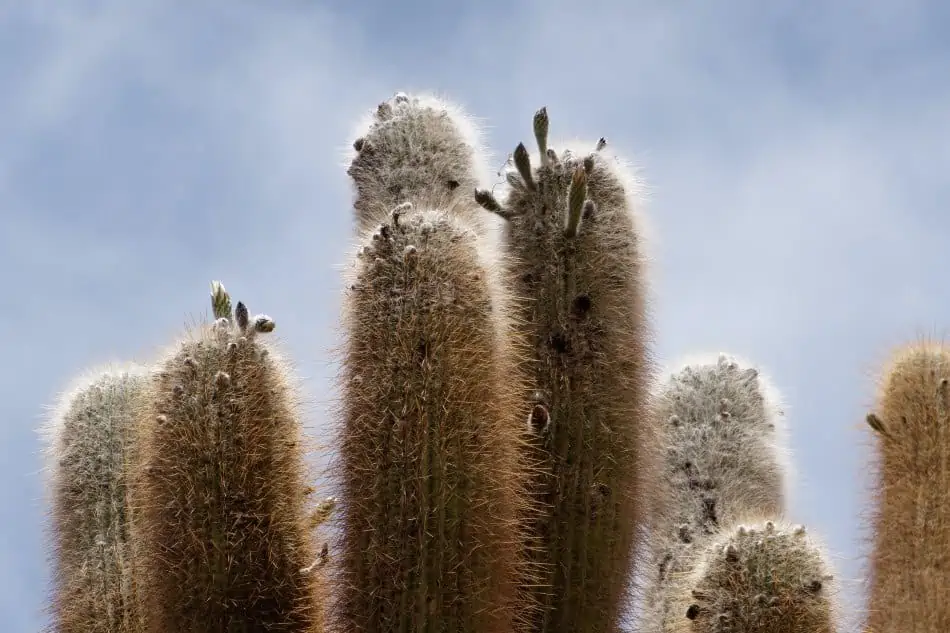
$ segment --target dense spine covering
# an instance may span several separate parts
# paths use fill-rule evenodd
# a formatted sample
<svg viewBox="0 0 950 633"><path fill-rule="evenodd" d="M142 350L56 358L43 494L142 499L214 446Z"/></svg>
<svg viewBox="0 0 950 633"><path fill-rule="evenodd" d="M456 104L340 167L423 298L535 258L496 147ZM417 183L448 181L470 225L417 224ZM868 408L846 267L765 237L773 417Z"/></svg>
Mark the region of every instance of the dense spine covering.
<svg viewBox="0 0 950 633"><path fill-rule="evenodd" d="M830 565L817 542L799 526L790 526L775 518L784 515L790 469L785 436L784 415L779 394L759 370L722 353L715 359L699 359L687 364L664 385L655 399L655 413L660 429L664 460L652 518L651 556L653 565L642 627L646 633L831 633L836 630L837 612Z"/></svg>
<svg viewBox="0 0 950 633"><path fill-rule="evenodd" d="M473 120L458 106L430 95L410 95L399 93L392 98L380 104L368 120L361 123L358 138L354 141L348 172L354 183L356 194L354 205L358 230L362 232L377 228L392 208L404 202L414 203L418 208L454 209L473 228L479 229L477 209L470 204L457 205L459 201L469 202L472 190L484 180L487 170L480 132Z"/></svg>
<svg viewBox="0 0 950 633"><path fill-rule="evenodd" d="M876 436L876 505L872 522L874 543L870 561L870 589L867 624L868 633L942 633L950 629L950 503L950 347L940 342L923 342L901 350L887 369L881 388L877 410L868 416L868 422Z"/></svg>
<svg viewBox="0 0 950 633"><path fill-rule="evenodd" d="M673 583L673 616L669 617L665 631L671 633L837 633L836 589L828 560L820 545L807 534L805 528L767 520L725 529L696 550L696 563L686 576Z"/></svg>
<svg viewBox="0 0 950 633"><path fill-rule="evenodd" d="M140 523L135 526L144 573L143 598L149 610L148 632L212 633L269 631L285 633L313 633L322 629L321 575L314 572L315 554L310 530L301 425L298 415L295 389L288 366L262 339L261 333L273 330L274 322L266 316L250 317L244 303L237 303L234 315L222 286L213 286L215 324L192 331L157 365L140 418L141 456L134 497Z"/></svg>
<svg viewBox="0 0 950 633"><path fill-rule="evenodd" d="M413 211L408 202L394 209L377 231L367 236L354 264L354 276L345 301L345 340L342 367L342 412L337 445L341 544L337 556L337 593L333 629L342 633L423 632L508 633L518 629L523 612L518 585L526 580L519 559L518 518L522 508L524 486L518 451L526 433L520 418L522 392L514 366L516 358L507 333L506 315L493 301L492 270L480 257L477 235L454 214L430 210Z"/></svg>
<svg viewBox="0 0 950 633"><path fill-rule="evenodd" d="M147 380L145 369L137 364L91 372L61 398L45 431L49 437L48 451L50 463L51 525L54 570L53 577L52 622L55 633L139 633L141 612L136 601L127 504L130 459L134 453L134 428L138 403Z"/></svg>
<svg viewBox="0 0 950 633"><path fill-rule="evenodd" d="M734 358L721 353L716 359L699 359L686 365L661 388L655 399L655 415L660 433L663 464L651 516L651 548L652 566L647 577L649 583L644 623L647 633L660 633L669 627L663 623L682 618L683 614L670 611L675 593L674 580L690 570L709 538L724 528L751 516L780 516L784 509L786 493L786 462L783 427L784 414L778 394L757 368L741 364Z"/></svg>
<svg viewBox="0 0 950 633"><path fill-rule="evenodd" d="M646 305L645 259L641 242L642 225L635 215L639 185L623 173L617 158L607 155L603 139L585 151L558 154L547 146L548 114L541 108L533 120L539 150L538 167L533 169L528 151L521 143L513 153L514 169L508 175L510 190L503 205L487 190L475 191L478 203L506 220L504 240L510 263L507 282L515 296L526 299L515 309L515 321L532 356L534 447L542 466L531 487L545 508L536 515L528 548L546 572L545 581L535 588L535 598L541 604L532 627L535 633L561 631L610 633L621 625L630 587L633 556L644 515L642 483L652 420L648 414L648 395L652 373Z"/></svg>

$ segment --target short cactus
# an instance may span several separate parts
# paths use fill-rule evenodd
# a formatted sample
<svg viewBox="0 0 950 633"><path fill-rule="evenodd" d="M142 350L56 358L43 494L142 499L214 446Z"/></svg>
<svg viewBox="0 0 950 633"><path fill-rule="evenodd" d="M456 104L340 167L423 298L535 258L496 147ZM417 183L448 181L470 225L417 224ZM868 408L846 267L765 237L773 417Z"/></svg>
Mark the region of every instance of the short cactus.
<svg viewBox="0 0 950 633"><path fill-rule="evenodd" d="M547 147L548 115L543 108L534 117L535 135L540 151L536 170L523 143L514 151L509 194L502 205L487 189L475 192L480 205L506 220L504 241L509 262L507 283L516 296L528 298L514 312L520 335L532 354L535 446L543 462L532 488L546 510L537 514L528 548L549 575L534 591L541 607L532 628L535 633L595 631L601 633L617 630L626 605L637 533L644 516L642 478L651 433L647 399L652 372L645 293L645 266L637 197L640 187L604 149L604 141L592 144L588 150L557 152Z"/></svg>
<svg viewBox="0 0 950 633"><path fill-rule="evenodd" d="M870 586L867 625L869 633L942 633L950 629L950 480L950 346L937 342L922 342L900 350L887 368L882 383L876 412L867 417L876 437L876 482L873 520L873 551L870 558Z"/></svg>
<svg viewBox="0 0 950 633"><path fill-rule="evenodd" d="M693 570L675 581L673 606L666 619L665 633L838 633L837 591L827 558L821 547L802 527L766 520L736 526L725 530L702 547Z"/></svg>
<svg viewBox="0 0 950 633"><path fill-rule="evenodd" d="M57 633L139 633L141 612L136 601L131 546L128 529L129 511L127 500L129 477L128 462L133 458L136 409L147 381L145 367L131 364L89 372L64 394L47 427L51 502L51 529L54 569L54 594L52 602L53 630Z"/></svg>
<svg viewBox="0 0 950 633"><path fill-rule="evenodd" d="M722 526L728 526L747 516L780 516L784 511L787 473L784 437L784 415L778 393L757 369L724 354L712 359L699 358L686 365L663 386L656 398L655 413L661 432L660 445L664 453L652 517L651 553L654 569L650 570L645 630L651 633L664 631L663 622L667 617L675 591L671 586L672 579L689 571L709 538L718 534Z"/></svg>
<svg viewBox="0 0 950 633"><path fill-rule="evenodd" d="M288 366L262 339L261 333L274 329L269 316L250 317L244 303L237 303L233 316L221 294L213 292L216 322L191 332L157 365L141 415L140 464L133 495L139 520L134 526L143 568L143 600L149 610L148 631L155 633L174 631L183 633L277 631L288 633L316 633L322 626L321 575L310 572L316 556L309 525L301 425L296 408L298 398Z"/></svg>
<svg viewBox="0 0 950 633"><path fill-rule="evenodd" d="M346 301L344 356L342 366L342 416L338 439L339 510L342 526L333 629L342 633L429 632L511 633L524 613L518 590L527 573L519 561L518 518L525 492L518 445L524 441L524 425L519 423L522 391L513 365L516 360L506 332L506 316L493 301L492 271L480 257L477 235L454 214L428 210L415 211L408 202L396 208L359 251Z"/></svg>
<svg viewBox="0 0 950 633"><path fill-rule="evenodd" d="M400 93L379 105L368 121L361 123L358 137L353 143L353 153L347 173L352 177L356 192L354 207L359 232L375 229L386 217L390 209L404 202L414 203L420 208L439 208L457 213L474 228L478 229L479 217L469 202L473 189L486 179L487 168L479 130L472 119L458 106L429 95L408 95Z"/></svg>

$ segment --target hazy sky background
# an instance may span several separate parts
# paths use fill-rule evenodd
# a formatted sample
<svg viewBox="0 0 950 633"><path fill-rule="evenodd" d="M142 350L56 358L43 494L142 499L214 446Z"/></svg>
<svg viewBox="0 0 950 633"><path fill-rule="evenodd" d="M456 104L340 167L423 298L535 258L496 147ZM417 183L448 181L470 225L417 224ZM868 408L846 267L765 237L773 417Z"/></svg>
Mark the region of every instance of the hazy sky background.
<svg viewBox="0 0 950 633"><path fill-rule="evenodd" d="M208 281L217 277L253 311L269 312L307 384L308 421L315 430L325 424L330 403L343 263L351 240L350 189L341 159L357 118L397 90L438 90L484 119L498 166L519 140L530 140L530 115L543 104L552 116L552 136L606 137L639 164L653 194L647 210L657 238L653 246L659 359L665 363L695 351L731 351L760 363L785 394L798 477L790 516L825 538L851 601L861 596L867 453L862 419L873 398L876 369L895 345L923 334L943 335L950 316L946 294L950 231L950 3L904 0L688 3L627 0L480 2L253 1L0 1L0 339L4 459L0 463L0 619L9 633L38 632L47 590L38 426L44 408L78 370L112 359L148 360L191 319L206 314Z"/></svg>

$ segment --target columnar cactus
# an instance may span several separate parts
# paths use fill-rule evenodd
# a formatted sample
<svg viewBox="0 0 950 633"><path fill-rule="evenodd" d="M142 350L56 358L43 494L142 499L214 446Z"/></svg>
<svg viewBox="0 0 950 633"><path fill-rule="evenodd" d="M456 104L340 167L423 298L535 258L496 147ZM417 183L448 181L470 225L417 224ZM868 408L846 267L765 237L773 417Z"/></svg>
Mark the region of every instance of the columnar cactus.
<svg viewBox="0 0 950 633"><path fill-rule="evenodd" d="M923 342L900 350L887 369L882 384L876 412L868 416L868 423L876 433L876 504L873 520L874 546L870 561L870 591L867 624L868 633L936 633L950 630L950 466L950 347L943 343Z"/></svg>
<svg viewBox="0 0 950 633"><path fill-rule="evenodd" d="M713 359L700 358L685 366L664 385L656 397L655 414L661 433L663 464L652 510L651 552L654 569L650 570L645 630L654 633L670 630L668 622L682 619L686 615L672 608L676 591L674 580L695 566L710 537L748 517L780 516L784 510L787 472L784 439L784 414L778 394L757 368L746 365L727 355L721 354Z"/></svg>
<svg viewBox="0 0 950 633"><path fill-rule="evenodd" d="M521 301L514 312L519 334L532 356L535 447L544 461L532 487L545 508L535 519L529 548L548 571L547 581L535 589L541 606L532 629L537 633L617 630L628 595L632 557L644 513L643 474L651 427L647 400L651 370L645 298L645 264L637 209L639 186L604 149L604 139L587 149L568 149L560 155L547 147L548 115L543 108L534 117L535 134L540 152L534 169L524 144L519 144L513 155L515 169L508 174L510 190L503 204L485 189L475 192L478 203L506 220L507 285Z"/></svg>
<svg viewBox="0 0 950 633"><path fill-rule="evenodd" d="M477 230L479 217L470 203L471 191L486 178L487 169L480 131L472 118L465 114L460 107L430 95L410 95L400 93L380 104L368 121L361 123L359 135L353 142L353 152L348 170L356 191L354 207L359 232L377 228L392 208L404 202L411 202L421 208L436 208L455 212Z"/></svg>
<svg viewBox="0 0 950 633"><path fill-rule="evenodd" d="M183 633L277 631L288 633L312 633L321 630L322 605L319 574L314 572L315 554L310 530L298 398L288 365L262 339L262 333L271 331L275 323L267 316L249 317L246 307L239 302L233 315L222 287L214 287L215 324L191 332L156 366L139 423L141 434L139 470L133 493L138 516L133 530L141 546L143 600L148 609L148 631L155 633L174 631Z"/></svg>
<svg viewBox="0 0 950 633"><path fill-rule="evenodd" d="M128 523L127 493L130 474L128 463L133 458L136 409L147 379L145 367L130 364L95 370L82 377L74 388L64 393L45 430L48 434L49 484L54 573L54 594L51 602L53 630L57 633L139 633L141 613L136 601Z"/></svg>
<svg viewBox="0 0 950 633"><path fill-rule="evenodd" d="M837 633L836 590L828 561L820 545L807 534L804 527L765 520L727 529L706 542L697 552L695 564L687 574L672 583L674 617L668 617L666 633Z"/></svg>
<svg viewBox="0 0 950 633"><path fill-rule="evenodd" d="M456 214L424 209L415 212L408 202L396 208L374 234L367 235L356 262L345 305L345 341L342 368L342 417L337 446L341 529L334 629L344 633L404 632L511 633L524 613L519 597L519 583L526 581L519 559L518 518L525 489L518 451L526 430L519 422L522 392L514 365L516 358L507 334L507 316L493 302L492 270L481 257L476 233L464 225Z"/></svg>
<svg viewBox="0 0 950 633"><path fill-rule="evenodd" d="M653 373L639 184L601 141L560 152L548 147L549 116L543 107L533 117L537 154L519 144L512 156L503 200L484 188L488 171L478 129L459 107L431 96L398 94L378 106L361 127L348 160L359 240L345 302L335 477L340 495L312 503L296 387L289 365L265 341L275 322L232 302L221 283L212 283L214 323L188 332L155 366L109 368L86 376L63 399L47 426L53 551L52 633L620 633L635 576L646 577L648 588L639 630L648 633L835 633L840 629L834 575L821 545L802 527L785 522L788 464L781 401L758 370L725 355L687 365L651 396ZM902 350L887 371L877 410L866 418L876 435L878 478L867 633L944 633L950 629L950 347L927 342ZM315 548L315 532L339 508L338 549ZM497 214L505 248L497 261L486 212ZM633 557L646 534L646 568ZM326 575L337 583L325 614Z"/></svg>

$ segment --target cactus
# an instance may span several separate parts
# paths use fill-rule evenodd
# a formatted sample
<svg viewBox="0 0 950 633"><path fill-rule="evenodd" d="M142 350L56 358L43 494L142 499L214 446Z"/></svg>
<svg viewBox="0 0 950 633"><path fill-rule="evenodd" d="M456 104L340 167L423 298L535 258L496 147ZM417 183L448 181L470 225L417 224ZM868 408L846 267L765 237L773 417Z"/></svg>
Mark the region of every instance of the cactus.
<svg viewBox="0 0 950 633"><path fill-rule="evenodd" d="M688 571L696 563L697 550L705 547L704 541L719 532L720 526L732 525L746 516L779 516L784 510L787 472L784 442L784 415L778 393L757 369L721 353L716 360L699 358L683 367L657 394L654 412L661 432L660 445L665 452L654 505L651 509L652 537L650 545L652 565L645 620L647 631L661 633L671 604L671 579Z"/></svg>
<svg viewBox="0 0 950 633"><path fill-rule="evenodd" d="M870 586L867 625L869 633L934 633L950 630L950 514L950 349L946 344L926 341L899 350L887 369L881 386L877 410L866 418L876 436L876 505L872 522L874 533L873 551L870 558Z"/></svg>
<svg viewBox="0 0 950 633"><path fill-rule="evenodd" d="M639 186L604 149L603 138L588 151L566 151L559 155L547 147L548 115L543 107L534 117L535 136L540 150L539 168L533 169L527 149L520 143L513 155L515 170L508 174L510 190L503 205L486 189L475 192L478 203L507 221L504 240L510 261L506 279L515 296L531 299L516 305L515 320L534 361L535 448L542 456L542 467L531 488L547 509L534 522L529 548L548 572L548 581L536 589L540 608L532 629L537 633L556 631L614 631L619 627L630 585L630 570L638 530L644 517L642 482L648 441L652 437L646 390L652 374L645 300L645 265L637 210Z"/></svg>
<svg viewBox="0 0 950 633"><path fill-rule="evenodd" d="M431 96L396 94L363 122L348 160L360 241L346 298L335 472L339 495L318 500L307 480L297 389L288 365L266 342L274 320L253 316L216 281L210 286L214 323L191 330L155 366L110 368L84 377L47 423L54 583L50 607L54 633L572 633L620 633L636 576L646 577L648 585L638 630L651 633L827 633L841 629L832 568L818 540L784 520L790 471L780 399L759 371L726 356L687 365L651 397L653 368L639 185L601 139L589 147L558 152L548 146L549 119L544 107L533 118L537 155L520 143L511 156L504 199L478 187L488 175L479 130L459 107ZM876 439L878 478L867 633L932 633L950 630L950 500L950 347L929 342L903 349L888 370L877 410L866 417ZM489 219L492 212L503 229L504 250L497 262ZM338 549L314 538L334 518ZM336 582L331 601L324 594L328 578Z"/></svg>
<svg viewBox="0 0 950 633"><path fill-rule="evenodd" d="M837 617L830 567L819 545L800 527L790 527L776 519L784 513L790 472L781 396L759 370L722 353L716 360L697 359L672 376L656 397L655 413L663 435L664 463L652 513L651 555L654 566L642 627L649 633L742 633L758 631L773 633L816 633L836 631ZM749 517L759 517L748 527L741 523Z"/></svg>
<svg viewBox="0 0 950 633"><path fill-rule="evenodd" d="M672 612L667 615L666 631L670 633L834 633L838 631L837 622L836 589L827 559L820 545L809 536L803 527L765 520L725 530L702 547L693 570L672 583L674 596Z"/></svg>
<svg viewBox="0 0 950 633"><path fill-rule="evenodd" d="M518 518L525 489L518 447L524 440L524 426L518 423L521 391L514 366L516 355L506 335L506 316L493 301L492 270L479 255L477 235L454 214L414 208L409 202L396 207L358 253L345 310L346 339L342 364L342 413L337 445L341 528L333 628L343 633L403 631L507 633L517 629L523 611L518 586L527 578L518 558Z"/></svg>
<svg viewBox="0 0 950 633"><path fill-rule="evenodd" d="M309 527L301 425L296 408L297 397L288 366L260 337L274 328L274 322L264 315L250 318L245 304L238 302L232 316L222 288L213 287L212 296L217 319L213 325L197 328L178 343L156 367L140 417L140 462L133 493L139 520L133 529L140 546L143 575L143 600L149 611L148 630L154 633L173 631L185 633L278 631L288 633L313 633L322 629L321 576L311 570L316 557Z"/></svg>
<svg viewBox="0 0 950 633"><path fill-rule="evenodd" d="M134 364L94 370L81 377L73 388L65 392L44 430L48 439L49 475L54 572L54 594L52 600L53 629L58 633L130 633L139 631L140 611L136 602L127 517L128 462L132 455L137 404L147 380L145 367Z"/></svg>
<svg viewBox="0 0 950 633"><path fill-rule="evenodd" d="M361 122L359 136L352 144L354 150L347 173L352 177L356 192L354 205L359 233L377 228L392 208L404 202L414 203L419 208L437 208L455 212L473 228L479 229L479 215L469 202L472 190L485 179L486 167L480 132L473 120L458 106L429 95L408 95L398 92L393 98L380 104L369 120Z"/></svg>

